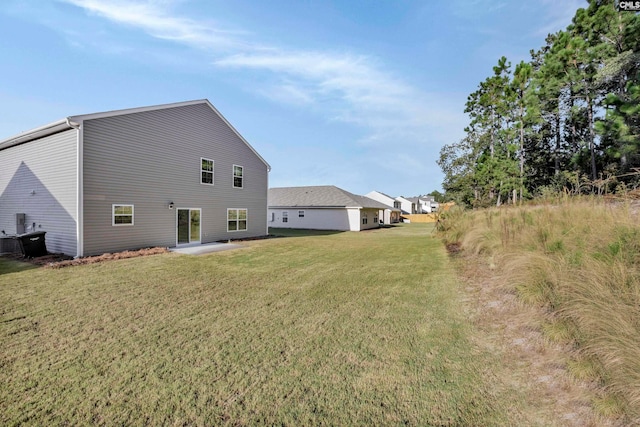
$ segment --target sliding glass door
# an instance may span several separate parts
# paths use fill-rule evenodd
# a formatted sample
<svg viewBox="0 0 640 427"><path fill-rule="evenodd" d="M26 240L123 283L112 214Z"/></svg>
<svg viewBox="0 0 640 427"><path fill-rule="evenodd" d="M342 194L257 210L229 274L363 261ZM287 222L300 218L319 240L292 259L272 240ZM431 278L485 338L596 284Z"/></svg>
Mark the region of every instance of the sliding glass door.
<svg viewBox="0 0 640 427"><path fill-rule="evenodd" d="M179 209L177 211L177 244L179 245L193 243L199 243L201 239L201 232L200 234L201 227L200 223L201 215L201 209Z"/></svg>

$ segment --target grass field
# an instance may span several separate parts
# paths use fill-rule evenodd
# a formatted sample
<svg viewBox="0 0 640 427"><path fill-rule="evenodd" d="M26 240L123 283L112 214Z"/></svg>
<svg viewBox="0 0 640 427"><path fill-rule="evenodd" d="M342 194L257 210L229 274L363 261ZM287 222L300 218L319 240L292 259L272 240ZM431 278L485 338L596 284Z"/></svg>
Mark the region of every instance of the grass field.
<svg viewBox="0 0 640 427"><path fill-rule="evenodd" d="M292 237L246 242L248 248L202 256L168 254L59 269L36 268L0 259L0 334L2 345L0 357L0 425L222 425L501 425L507 421L502 405L506 396L498 396L487 377L494 358L474 348L469 339L471 328L459 310L459 286L442 244L431 236L432 225L413 224L359 233L320 233L310 236L297 232L282 232Z"/></svg>

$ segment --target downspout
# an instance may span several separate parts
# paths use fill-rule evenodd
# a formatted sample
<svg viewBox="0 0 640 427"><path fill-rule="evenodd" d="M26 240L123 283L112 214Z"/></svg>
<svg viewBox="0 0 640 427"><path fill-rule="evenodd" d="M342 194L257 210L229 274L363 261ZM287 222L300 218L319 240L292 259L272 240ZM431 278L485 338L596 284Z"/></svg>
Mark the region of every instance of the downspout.
<svg viewBox="0 0 640 427"><path fill-rule="evenodd" d="M267 190L266 205L267 210L266 214L265 231L265 236L269 235L269 220L270 222L269 209L268 193L269 183L269 171L270 173L272 167L268 166L266 172L266 186Z"/></svg>
<svg viewBox="0 0 640 427"><path fill-rule="evenodd" d="M76 192L76 258L83 257L83 191L83 143L82 126L78 123L72 122L68 116L65 121L70 128L76 129L76 183L77 187Z"/></svg>

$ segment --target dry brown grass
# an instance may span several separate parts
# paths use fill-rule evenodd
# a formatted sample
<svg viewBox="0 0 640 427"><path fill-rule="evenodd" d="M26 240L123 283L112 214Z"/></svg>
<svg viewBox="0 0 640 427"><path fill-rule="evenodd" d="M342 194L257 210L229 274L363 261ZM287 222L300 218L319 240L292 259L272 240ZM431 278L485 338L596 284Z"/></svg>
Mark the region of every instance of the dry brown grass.
<svg viewBox="0 0 640 427"><path fill-rule="evenodd" d="M541 351L549 351L550 346L560 345L568 356L558 362L563 371L571 373L573 380L597 386L595 395L591 397L591 405L603 416L616 418L627 424L640 423L640 228L637 208L630 201L609 203L601 199L587 198L576 200L560 200L555 204L477 211L457 216L444 232L447 242L459 241L466 255L482 261L482 266L492 273L491 283L500 285L504 292L516 295L524 305L507 314L514 325L531 324L526 317L533 318L530 309L538 310L542 315L535 330L545 334ZM521 313L527 313L522 324L519 318Z"/></svg>
<svg viewBox="0 0 640 427"><path fill-rule="evenodd" d="M492 367L495 378L494 385L498 393L510 392L514 403L507 405L511 425L564 426L619 426L619 420L614 417L604 417L593 410L594 402L598 399L597 386L589 379L575 379L566 367L572 346L563 340L551 341L545 331L548 319L547 314L537 306L524 303L517 295L515 291L496 279L497 271L491 268L484 258L463 252L455 258L462 280L465 284L464 308L478 331L473 342L479 347L494 354L501 363Z"/></svg>

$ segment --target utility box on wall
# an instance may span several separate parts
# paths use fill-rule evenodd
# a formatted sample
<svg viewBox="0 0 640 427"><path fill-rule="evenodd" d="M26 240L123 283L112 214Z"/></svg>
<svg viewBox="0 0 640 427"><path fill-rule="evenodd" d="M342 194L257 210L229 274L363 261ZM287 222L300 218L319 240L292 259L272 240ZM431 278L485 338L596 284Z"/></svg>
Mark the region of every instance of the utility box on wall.
<svg viewBox="0 0 640 427"><path fill-rule="evenodd" d="M26 215L27 214L21 213L17 213L16 216L16 234L20 235L25 233Z"/></svg>

